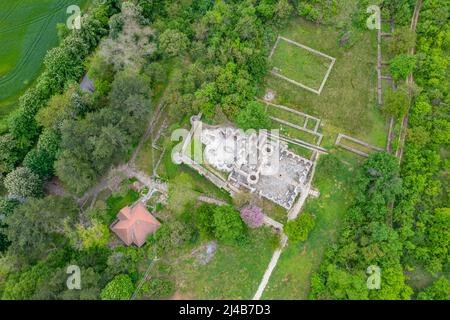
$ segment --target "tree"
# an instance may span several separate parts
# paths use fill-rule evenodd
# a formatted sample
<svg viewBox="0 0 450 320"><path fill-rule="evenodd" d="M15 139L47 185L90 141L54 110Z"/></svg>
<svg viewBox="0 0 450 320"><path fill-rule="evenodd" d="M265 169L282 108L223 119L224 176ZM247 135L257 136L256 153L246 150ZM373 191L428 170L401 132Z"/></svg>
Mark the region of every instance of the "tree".
<svg viewBox="0 0 450 320"><path fill-rule="evenodd" d="M38 141L37 145L37 149L46 151L50 155L54 158L56 158L57 153L59 149L60 139L60 137L59 132L53 129L44 129L41 134Z"/></svg>
<svg viewBox="0 0 450 320"><path fill-rule="evenodd" d="M246 107L239 112L236 117L236 124L241 128L245 130L252 129L256 130L261 129L270 129L271 125L270 119L264 109L264 106L260 103L254 101L249 103Z"/></svg>
<svg viewBox="0 0 450 320"><path fill-rule="evenodd" d="M65 266L55 270L43 281L38 284L34 293L31 299L44 300L95 300L99 298L100 289L98 286L101 280L100 275L91 267L87 268L83 266L80 266L81 281L81 289L72 290L67 288L66 282L68 277L66 272L67 268Z"/></svg>
<svg viewBox="0 0 450 320"><path fill-rule="evenodd" d="M1 198L0 199L0 253L3 252L9 247L10 243L6 235L7 227L8 226L4 223L6 218L7 217L12 214L14 210L19 204L19 202L13 199Z"/></svg>
<svg viewBox="0 0 450 320"><path fill-rule="evenodd" d="M405 79L412 72L414 68L416 63L416 59L415 56L408 55L404 54L400 54L393 58L390 62L390 74L391 72L393 78L397 81Z"/></svg>
<svg viewBox="0 0 450 320"><path fill-rule="evenodd" d="M17 142L11 134L5 134L0 136L0 176L9 172L13 170L20 158L20 150L18 146Z"/></svg>
<svg viewBox="0 0 450 320"><path fill-rule="evenodd" d="M315 22L319 21L321 19L321 15L318 9L311 5L311 4L303 2L298 3L298 8L297 10L299 15L310 21Z"/></svg>
<svg viewBox="0 0 450 320"><path fill-rule="evenodd" d="M9 226L6 233L11 243L11 248L14 252L30 259L43 258L48 254L50 250L67 243L65 236L67 231L74 227L74 220L78 212L78 208L72 199L55 196L49 196L43 199L38 199L30 198L23 204L16 208L12 214L5 219L5 223Z"/></svg>
<svg viewBox="0 0 450 320"><path fill-rule="evenodd" d="M187 47L189 43L189 40L185 34L176 30L166 29L159 37L159 46L162 51L169 57L173 57L177 56L186 51Z"/></svg>
<svg viewBox="0 0 450 320"><path fill-rule="evenodd" d="M156 62L152 62L154 63L149 64L144 67L144 74L150 78L152 85L154 85L158 83L163 83L167 81L167 75L166 71L164 67L161 63Z"/></svg>
<svg viewBox="0 0 450 320"><path fill-rule="evenodd" d="M55 95L48 101L47 105L39 110L36 116L37 122L42 126L46 128L53 128L58 129L61 127L62 121L68 118L74 118L77 114L73 107L72 101L72 97L76 90L77 85L71 84L67 90L63 94L59 94Z"/></svg>
<svg viewBox="0 0 450 320"><path fill-rule="evenodd" d="M244 235L245 229L244 224L240 217L238 212L230 205L224 206L219 206L215 209L214 214L215 237L221 242L231 244L235 243L239 240L241 240Z"/></svg>
<svg viewBox="0 0 450 320"><path fill-rule="evenodd" d="M393 19L398 25L404 25L409 24L412 14L412 7L410 4L414 2L391 0L382 0L381 5L382 9L387 10L389 18Z"/></svg>
<svg viewBox="0 0 450 320"><path fill-rule="evenodd" d="M167 252L167 251L180 246L190 239L192 236L192 230L186 225L178 221L174 221L162 225L154 234L150 236L150 241L156 244L157 247L160 252Z"/></svg>
<svg viewBox="0 0 450 320"><path fill-rule="evenodd" d="M291 242L296 243L304 241L307 239L310 232L314 228L315 224L314 217L311 213L302 213L297 219L288 221L283 229Z"/></svg>
<svg viewBox="0 0 450 320"><path fill-rule="evenodd" d="M291 16L293 11L293 7L292 6L288 0L279 0L276 4L274 9L274 18L276 22L277 23L281 25L282 24Z"/></svg>
<svg viewBox="0 0 450 320"><path fill-rule="evenodd" d="M26 268L21 272L14 273L10 275L4 285L3 289L2 300L26 300L32 298L38 286L39 285L48 278L52 271L49 267L45 262L41 261L35 265L31 267Z"/></svg>
<svg viewBox="0 0 450 320"><path fill-rule="evenodd" d="M121 274L127 274L133 279L137 278L138 264L139 260L143 258L146 254L146 252L135 247L116 247L112 253L108 253L106 263L106 268L104 271L107 278L111 279L115 276Z"/></svg>
<svg viewBox="0 0 450 320"><path fill-rule="evenodd" d="M403 115L409 107L410 100L407 94L399 90L395 91L390 90L386 92L384 102L382 108L384 114L389 117L393 117L396 119L398 119L403 116Z"/></svg>
<svg viewBox="0 0 450 320"><path fill-rule="evenodd" d="M322 279L316 275L313 277L312 286L313 291L311 293L312 297L316 299L339 300L368 300L368 291L366 283L366 278L364 273L353 274L339 268L335 264L330 264L323 267L326 280Z"/></svg>
<svg viewBox="0 0 450 320"><path fill-rule="evenodd" d="M165 298L169 297L174 293L175 289L174 283L170 279L156 278L152 278L143 284L142 289L142 294L146 297L157 299Z"/></svg>
<svg viewBox="0 0 450 320"><path fill-rule="evenodd" d="M38 175L32 172L30 168L24 167L19 167L7 175L4 181L4 184L10 195L15 197L22 198L33 197L42 195L42 181Z"/></svg>
<svg viewBox="0 0 450 320"><path fill-rule="evenodd" d="M425 289L418 294L417 299L420 300L450 300L450 285L449 280L444 277L442 277L437 280L430 286Z"/></svg>
<svg viewBox="0 0 450 320"><path fill-rule="evenodd" d="M142 8L129 1L122 3L122 10L120 14L113 19L114 24L109 38L103 40L100 45L99 52L100 56L104 59L106 63L113 65L116 71L125 69L138 70L145 64L146 60L155 50L155 45L150 39L154 32L147 24L147 20L142 15Z"/></svg>
<svg viewBox="0 0 450 320"><path fill-rule="evenodd" d="M426 225L427 231L427 241L426 245L433 268L429 268L433 272L440 271L442 267L446 265L450 258L449 245L450 247L450 208L436 208L432 217Z"/></svg>
<svg viewBox="0 0 450 320"><path fill-rule="evenodd" d="M202 238L208 239L214 236L214 211L216 206L212 204L201 204L195 211L195 219L196 225L199 231Z"/></svg>
<svg viewBox="0 0 450 320"><path fill-rule="evenodd" d="M264 215L261 208L260 208L256 206L246 206L240 210L240 215L243 221L251 228L256 228L261 226L264 222Z"/></svg>
<svg viewBox="0 0 450 320"><path fill-rule="evenodd" d="M389 46L388 48L391 55L394 56L402 54L407 54L411 48L415 45L416 39L416 34L411 30L410 26L405 26L403 27L396 28L392 34L391 41L389 41Z"/></svg>
<svg viewBox="0 0 450 320"><path fill-rule="evenodd" d="M109 228L105 225L95 219L93 219L89 226L85 226L82 224L78 224L76 228L76 241L75 246L82 250L86 250L92 247L103 247L108 244L110 235Z"/></svg>
<svg viewBox="0 0 450 320"><path fill-rule="evenodd" d="M117 276L107 284L105 288L101 292L100 296L102 300L129 300L134 292L135 288L129 276L125 274L122 274Z"/></svg>
<svg viewBox="0 0 450 320"><path fill-rule="evenodd" d="M370 299L387 300L409 300L413 294L413 290L405 283L406 277L400 265L397 265L393 267L386 267L382 268L381 275L381 288L378 290L371 290L370 295Z"/></svg>
<svg viewBox="0 0 450 320"><path fill-rule="evenodd" d="M54 165L56 174L61 180L71 190L78 194L80 194L89 188L97 177L97 175L95 171L89 163L83 159L79 159L76 153L74 153L69 150L64 150L58 158Z"/></svg>
<svg viewBox="0 0 450 320"><path fill-rule="evenodd" d="M47 178L52 176L54 171L53 168L53 163L55 158L49 154L46 150L37 148L32 150L24 157L23 165L27 168L29 168L32 172L37 174L43 180Z"/></svg>

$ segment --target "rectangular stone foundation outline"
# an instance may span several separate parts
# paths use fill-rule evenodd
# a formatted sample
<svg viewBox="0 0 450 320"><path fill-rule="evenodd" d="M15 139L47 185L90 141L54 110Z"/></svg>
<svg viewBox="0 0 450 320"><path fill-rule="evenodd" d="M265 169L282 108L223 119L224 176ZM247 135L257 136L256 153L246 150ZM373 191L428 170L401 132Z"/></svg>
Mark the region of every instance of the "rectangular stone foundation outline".
<svg viewBox="0 0 450 320"><path fill-rule="evenodd" d="M344 149L357 154L364 157L369 157L369 154L366 153L346 145L341 142L342 139L346 139L366 147L375 151L384 151L385 149L371 145L365 142L347 135L340 133L339 133L334 144L341 147Z"/></svg>
<svg viewBox="0 0 450 320"><path fill-rule="evenodd" d="M313 135L317 137L318 141L316 142L316 146L320 146L323 138L323 134L318 133L319 126L321 122L321 119L296 110L290 108L286 106L276 104L263 100L256 98L256 100L264 103L268 106L274 107L292 113L296 114L300 116L305 117L305 121L303 127L281 119L271 116L270 119L276 122L280 123L298 130L300 130ZM307 129L308 120L312 120L316 122L314 130ZM303 142L311 146L314 146L306 142Z"/></svg>
<svg viewBox="0 0 450 320"><path fill-rule="evenodd" d="M336 58L332 57L314 49L279 35L273 47L272 48L268 58L271 59L279 43L280 39L313 53L320 56L331 60L331 62L319 88L320 89L315 89L294 80L284 76L279 73L275 69L269 72L273 75L279 78L289 82L304 89L317 94L320 95L328 79L332 69L336 61Z"/></svg>

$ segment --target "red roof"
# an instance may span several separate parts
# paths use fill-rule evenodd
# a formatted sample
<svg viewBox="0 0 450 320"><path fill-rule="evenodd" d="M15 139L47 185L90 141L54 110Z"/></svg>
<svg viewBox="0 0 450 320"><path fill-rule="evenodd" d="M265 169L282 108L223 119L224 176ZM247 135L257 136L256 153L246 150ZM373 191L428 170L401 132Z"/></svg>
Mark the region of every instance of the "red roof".
<svg viewBox="0 0 450 320"><path fill-rule="evenodd" d="M143 203L139 202L131 208L129 207L124 207L118 214L118 220L111 226L111 230L127 245L131 245L133 243L139 247L144 244L149 234L154 233L160 226L160 224L156 218L152 216L146 208Z"/></svg>

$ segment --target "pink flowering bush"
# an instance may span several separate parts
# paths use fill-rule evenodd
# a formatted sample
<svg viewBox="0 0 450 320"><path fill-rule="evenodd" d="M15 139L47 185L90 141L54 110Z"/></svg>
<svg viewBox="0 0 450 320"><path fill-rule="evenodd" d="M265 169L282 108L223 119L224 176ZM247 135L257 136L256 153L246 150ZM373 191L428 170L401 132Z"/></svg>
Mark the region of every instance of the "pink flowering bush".
<svg viewBox="0 0 450 320"><path fill-rule="evenodd" d="M264 216L262 209L256 206L246 206L240 210L240 215L244 222L251 228L255 228L259 227L263 224Z"/></svg>

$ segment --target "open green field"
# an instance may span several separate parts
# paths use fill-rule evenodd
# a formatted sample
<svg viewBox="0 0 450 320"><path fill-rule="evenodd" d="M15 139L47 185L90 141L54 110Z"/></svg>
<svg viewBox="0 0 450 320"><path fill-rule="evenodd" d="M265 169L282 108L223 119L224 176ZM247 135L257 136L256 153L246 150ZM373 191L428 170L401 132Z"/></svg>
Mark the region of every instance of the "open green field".
<svg viewBox="0 0 450 320"><path fill-rule="evenodd" d="M217 250L209 263L202 265L198 263L195 249L199 250L203 247L204 243L194 247L181 248L164 255L158 263L168 265L170 277L175 281L177 293L174 298L181 299L251 299L256 291L272 255L276 241L270 229L266 228L260 228L253 230L249 230L249 242L241 246L217 245ZM154 266L154 272L157 272L158 266Z"/></svg>
<svg viewBox="0 0 450 320"><path fill-rule="evenodd" d="M58 41L56 27L57 23L64 23L69 16L66 12L67 7L71 5L78 5L82 7L87 4L88 0L9 0L0 2L0 56L0 123L16 107L18 98L25 89L32 84L42 68L42 61L48 49L57 45Z"/></svg>
<svg viewBox="0 0 450 320"><path fill-rule="evenodd" d="M362 140L376 146L384 147L386 143L387 131L386 121L376 105L376 44L376 32L352 30L355 44L349 48L340 46L339 41L342 32L335 26L317 25L296 17L279 33L285 37L336 58L334 66L322 92L320 95L303 89L282 79L269 74L266 78L265 88L270 88L275 92L276 96L272 102L286 106L322 119L321 131L324 135L322 146L326 148L333 147L337 134L341 132ZM296 47L297 52L302 53L306 51ZM347 16L346 21L350 21Z"/></svg>
<svg viewBox="0 0 450 320"><path fill-rule="evenodd" d="M313 213L316 217L316 224L307 241L299 245L290 244L285 248L271 277L262 298L267 299L307 299L310 287L310 279L313 272L317 271L325 251L337 238L341 222L351 202L351 196L349 192L351 182L352 168L339 162L340 166L331 166L321 161L318 165L313 184L321 193L320 197L316 199L312 198L308 199L302 211Z"/></svg>
<svg viewBox="0 0 450 320"><path fill-rule="evenodd" d="M277 73L309 87L318 90L331 63L330 59L321 56L290 43L282 39L280 39L272 57L273 66L280 69Z"/></svg>

